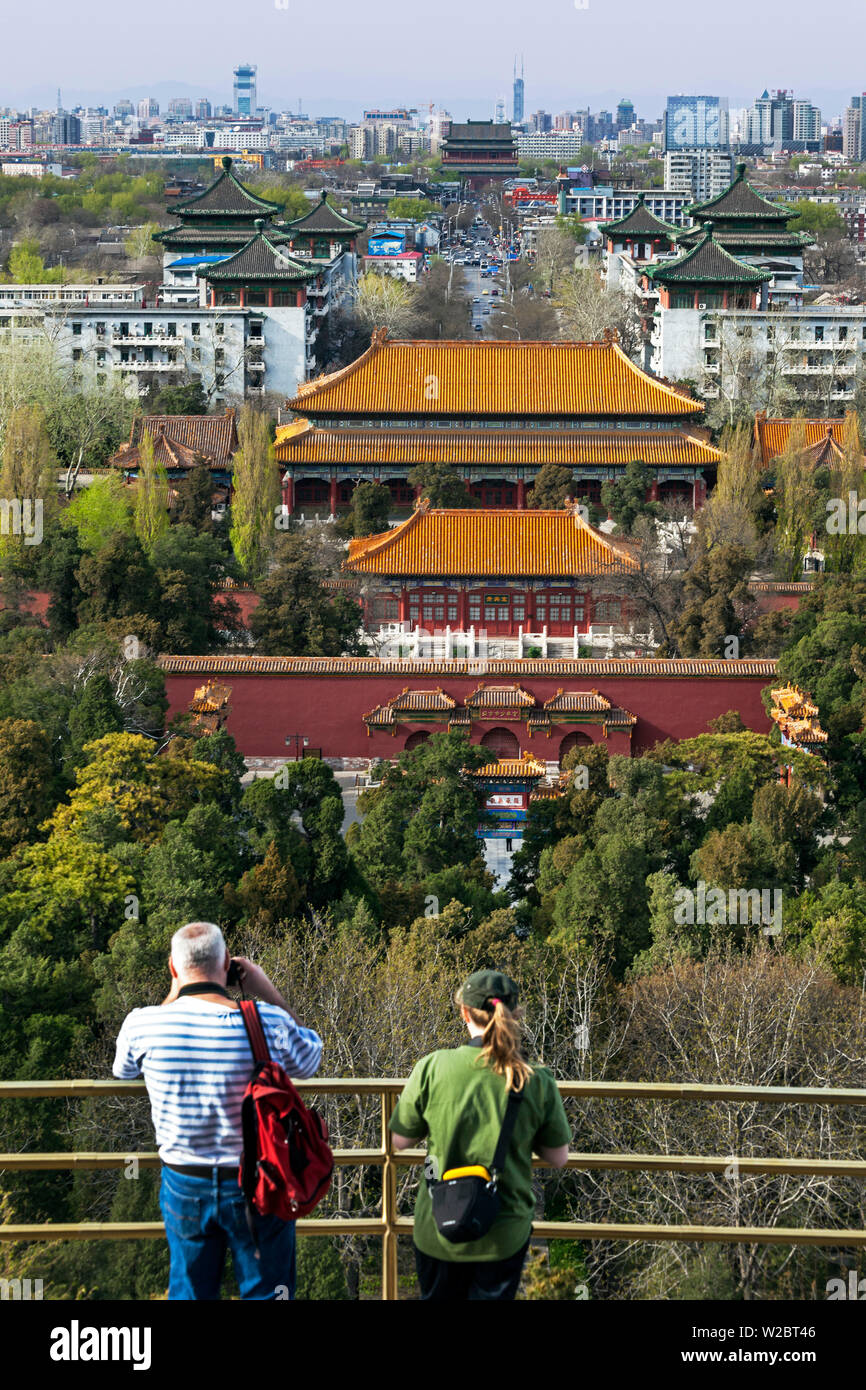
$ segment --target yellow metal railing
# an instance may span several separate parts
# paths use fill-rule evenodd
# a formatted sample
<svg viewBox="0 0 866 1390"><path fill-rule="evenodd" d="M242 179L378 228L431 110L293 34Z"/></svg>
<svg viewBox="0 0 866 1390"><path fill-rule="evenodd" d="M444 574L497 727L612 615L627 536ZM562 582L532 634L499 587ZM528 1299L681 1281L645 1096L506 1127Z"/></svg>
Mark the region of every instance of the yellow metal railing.
<svg viewBox="0 0 866 1390"><path fill-rule="evenodd" d="M380 1098L380 1147L334 1150L336 1165L382 1168L381 1215L371 1218L337 1217L302 1219L296 1225L301 1235L364 1235L383 1239L382 1299L397 1300L397 1237L412 1231L413 1219L399 1215L397 1207L397 1167L423 1164L423 1149L393 1150L388 1121L406 1080L389 1078L337 1078L296 1082L300 1092L318 1095L376 1096ZM624 1223L543 1221L534 1223L533 1234L539 1239L666 1241L828 1246L833 1248L866 1247L866 1230ZM866 1090L859 1089L575 1081L557 1083L563 1098L745 1103L756 1102L790 1105L866 1106ZM666 1171L692 1174L724 1172L734 1164L740 1174L787 1175L791 1174L866 1178L866 1160L652 1154L572 1153L566 1167L576 1170ZM0 1225L0 1240L13 1241L159 1238L164 1234L163 1223L157 1222L91 1222ZM159 1168L160 1160L156 1152L136 1153L100 1152L0 1154L0 1171L53 1171L121 1169L134 1159L143 1168ZM144 1081L0 1081L0 1099L131 1097L142 1095Z"/></svg>

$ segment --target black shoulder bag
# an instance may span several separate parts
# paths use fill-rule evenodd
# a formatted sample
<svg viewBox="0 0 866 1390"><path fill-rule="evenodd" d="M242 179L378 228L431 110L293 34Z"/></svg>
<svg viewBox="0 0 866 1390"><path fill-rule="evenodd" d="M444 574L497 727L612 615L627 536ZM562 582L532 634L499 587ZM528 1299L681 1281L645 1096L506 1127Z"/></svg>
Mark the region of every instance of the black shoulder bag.
<svg viewBox="0 0 866 1390"><path fill-rule="evenodd" d="M522 1096L513 1090L509 1095L502 1126L490 1170L481 1165L449 1169L440 1180L428 1179L427 1185L431 1196L433 1215L439 1234L451 1243L469 1242L480 1238L488 1233L500 1211L498 1181L511 1141Z"/></svg>

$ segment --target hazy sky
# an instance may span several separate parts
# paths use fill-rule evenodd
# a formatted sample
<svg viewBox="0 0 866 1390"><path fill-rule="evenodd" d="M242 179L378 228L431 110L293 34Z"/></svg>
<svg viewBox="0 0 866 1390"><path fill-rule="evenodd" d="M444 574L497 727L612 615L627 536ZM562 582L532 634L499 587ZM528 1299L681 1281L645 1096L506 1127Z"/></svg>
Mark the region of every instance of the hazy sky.
<svg viewBox="0 0 866 1390"><path fill-rule="evenodd" d="M650 119L660 114L668 92L727 94L733 105L747 105L766 87L787 87L819 104L826 117L839 113L850 95L866 87L866 9L856 0L728 0L711 7L696 0L576 0L532 1L436 0L429 19L409 4L366 0L149 0L136 4L105 0L46 0L7 7L3 28L0 105L52 104L59 85L66 105L132 96L206 95L219 103L230 99L232 66L241 60L258 64L259 101L277 109L296 108L300 96L308 113L357 116L365 104L445 105L455 117L490 115L497 96L509 96L514 53L526 55L526 110L610 106L627 94Z"/></svg>

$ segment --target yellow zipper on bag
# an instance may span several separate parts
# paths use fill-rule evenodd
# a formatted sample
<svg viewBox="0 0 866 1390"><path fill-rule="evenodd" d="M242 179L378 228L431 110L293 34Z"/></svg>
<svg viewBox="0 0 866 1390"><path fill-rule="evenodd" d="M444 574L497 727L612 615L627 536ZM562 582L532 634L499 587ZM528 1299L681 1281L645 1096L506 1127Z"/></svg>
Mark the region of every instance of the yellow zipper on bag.
<svg viewBox="0 0 866 1390"><path fill-rule="evenodd" d="M469 1177L478 1177L482 1178L486 1181L490 1181L491 1175L487 1168L481 1165L463 1167L450 1169L443 1174L443 1181L448 1181L454 1179Z"/></svg>

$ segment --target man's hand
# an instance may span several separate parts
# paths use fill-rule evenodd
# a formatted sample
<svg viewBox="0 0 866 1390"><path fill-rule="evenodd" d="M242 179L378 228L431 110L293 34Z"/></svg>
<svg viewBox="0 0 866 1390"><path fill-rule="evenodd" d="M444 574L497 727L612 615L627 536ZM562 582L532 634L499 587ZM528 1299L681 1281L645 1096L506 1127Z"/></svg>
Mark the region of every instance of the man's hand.
<svg viewBox="0 0 866 1390"><path fill-rule="evenodd" d="M243 991L256 996L266 1002L272 1003L286 1011L295 1022L299 1021L264 971L258 965L243 957L233 957L232 959L237 968L239 979L239 984Z"/></svg>

